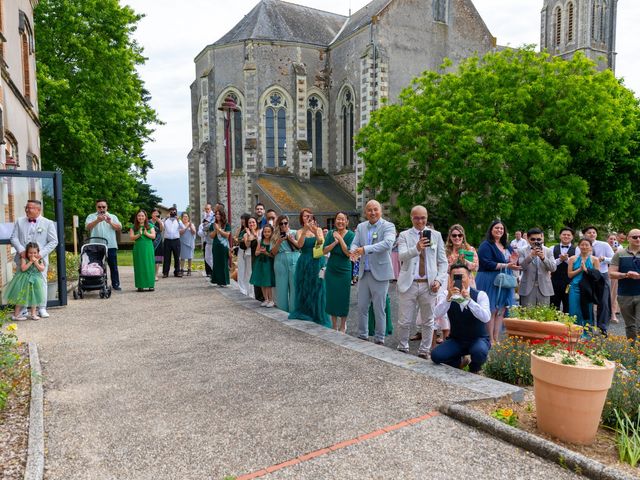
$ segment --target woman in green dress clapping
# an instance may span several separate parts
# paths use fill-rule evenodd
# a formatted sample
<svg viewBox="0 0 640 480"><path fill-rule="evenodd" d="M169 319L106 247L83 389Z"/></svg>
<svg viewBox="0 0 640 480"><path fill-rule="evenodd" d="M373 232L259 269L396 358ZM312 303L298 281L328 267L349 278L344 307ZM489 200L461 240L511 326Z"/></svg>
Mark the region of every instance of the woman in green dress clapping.
<svg viewBox="0 0 640 480"><path fill-rule="evenodd" d="M141 210L136 214L134 223L129 232L130 239L134 241L133 254L133 261L135 286L140 293L145 289L153 292L155 285L155 262L153 241L156 237L156 233L153 227L149 223L145 210Z"/></svg>

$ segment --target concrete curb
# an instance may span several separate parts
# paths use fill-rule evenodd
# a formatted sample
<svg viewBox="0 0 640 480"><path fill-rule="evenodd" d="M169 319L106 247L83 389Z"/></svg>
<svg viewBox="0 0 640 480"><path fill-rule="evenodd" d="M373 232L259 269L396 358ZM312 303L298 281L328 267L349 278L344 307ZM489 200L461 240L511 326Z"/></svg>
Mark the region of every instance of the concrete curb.
<svg viewBox="0 0 640 480"><path fill-rule="evenodd" d="M29 432L27 456L27 462L25 470L24 480L42 480L44 473L44 428L43 395L42 374L37 345L32 342L28 342L31 373L31 393L29 419Z"/></svg>
<svg viewBox="0 0 640 480"><path fill-rule="evenodd" d="M289 320L287 313L276 308L267 308L261 307L259 302L243 294L237 289L228 287L216 290L228 299L263 316L270 318L290 327L334 344L363 354L393 365L481 394L487 399L498 399L508 397L517 402L524 401L524 392L521 388L444 365L437 365L430 361L352 337L308 321L294 320Z"/></svg>
<svg viewBox="0 0 640 480"><path fill-rule="evenodd" d="M531 452L546 460L550 461L593 480L632 480L637 478L615 468L609 467L587 457L532 434L510 426L461 404L453 404L440 407L442 413L456 420L486 432L506 442Z"/></svg>

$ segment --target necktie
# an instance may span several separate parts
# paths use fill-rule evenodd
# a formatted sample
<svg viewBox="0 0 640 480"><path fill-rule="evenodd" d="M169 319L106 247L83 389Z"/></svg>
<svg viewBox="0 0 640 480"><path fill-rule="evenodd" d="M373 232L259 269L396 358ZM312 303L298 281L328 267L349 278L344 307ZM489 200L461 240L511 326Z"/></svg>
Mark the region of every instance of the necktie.
<svg viewBox="0 0 640 480"><path fill-rule="evenodd" d="M426 267L425 256L425 252L423 249L423 251L419 253L419 268L418 273L420 277L422 277L426 276ZM418 241L419 243L422 238L422 232L418 232Z"/></svg>

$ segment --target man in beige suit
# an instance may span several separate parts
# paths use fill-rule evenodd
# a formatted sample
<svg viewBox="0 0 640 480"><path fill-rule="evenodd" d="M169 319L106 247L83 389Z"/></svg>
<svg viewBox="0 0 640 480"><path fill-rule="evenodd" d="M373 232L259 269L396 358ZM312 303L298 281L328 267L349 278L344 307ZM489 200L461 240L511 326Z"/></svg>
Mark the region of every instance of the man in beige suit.
<svg viewBox="0 0 640 480"><path fill-rule="evenodd" d="M412 228L401 233L398 238L398 253L401 264L400 271L397 281L400 314L399 323L399 341L398 350L406 353L410 350L408 345L410 328L415 318L415 311L419 306L422 332L422 338L417 355L425 359L429 358L433 334L434 320L433 310L439 289L447 280L448 263L443 240L440 233L426 227L428 216L427 209L422 206L416 206L411 210Z"/></svg>
<svg viewBox="0 0 640 480"><path fill-rule="evenodd" d="M533 228L527 232L527 239L530 245L518 250L519 259L518 263L522 268L522 273L519 290L520 302L521 306L550 305L550 300L554 293L551 277L551 273L556 271L557 266L551 249L543 246L544 238L543 232L538 228Z"/></svg>

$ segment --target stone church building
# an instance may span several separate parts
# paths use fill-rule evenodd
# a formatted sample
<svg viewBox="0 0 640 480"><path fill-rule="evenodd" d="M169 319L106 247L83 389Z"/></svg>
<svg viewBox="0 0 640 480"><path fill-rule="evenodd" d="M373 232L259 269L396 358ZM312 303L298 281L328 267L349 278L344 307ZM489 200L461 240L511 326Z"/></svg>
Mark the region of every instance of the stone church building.
<svg viewBox="0 0 640 480"><path fill-rule="evenodd" d="M302 207L311 207L324 225L329 225L333 212L343 210L358 218L365 199L355 189L365 167L354 149L354 136L384 101L394 102L403 88L425 70L437 69L447 57L455 64L476 53L481 55L499 47L471 0L374 0L349 17L277 0L261 0L228 34L201 51L195 59L196 77L191 86L192 124L192 148L188 155L191 211L198 218L206 202L220 201L226 205L227 189L225 163L225 113L218 109L229 95L238 106L238 111L230 114L229 137L231 172L232 222L237 225L240 213L253 211L253 206L258 200L278 212L295 216ZM578 50L612 68L615 61L616 0L543 0L541 16L541 46L553 53L569 57Z"/></svg>

